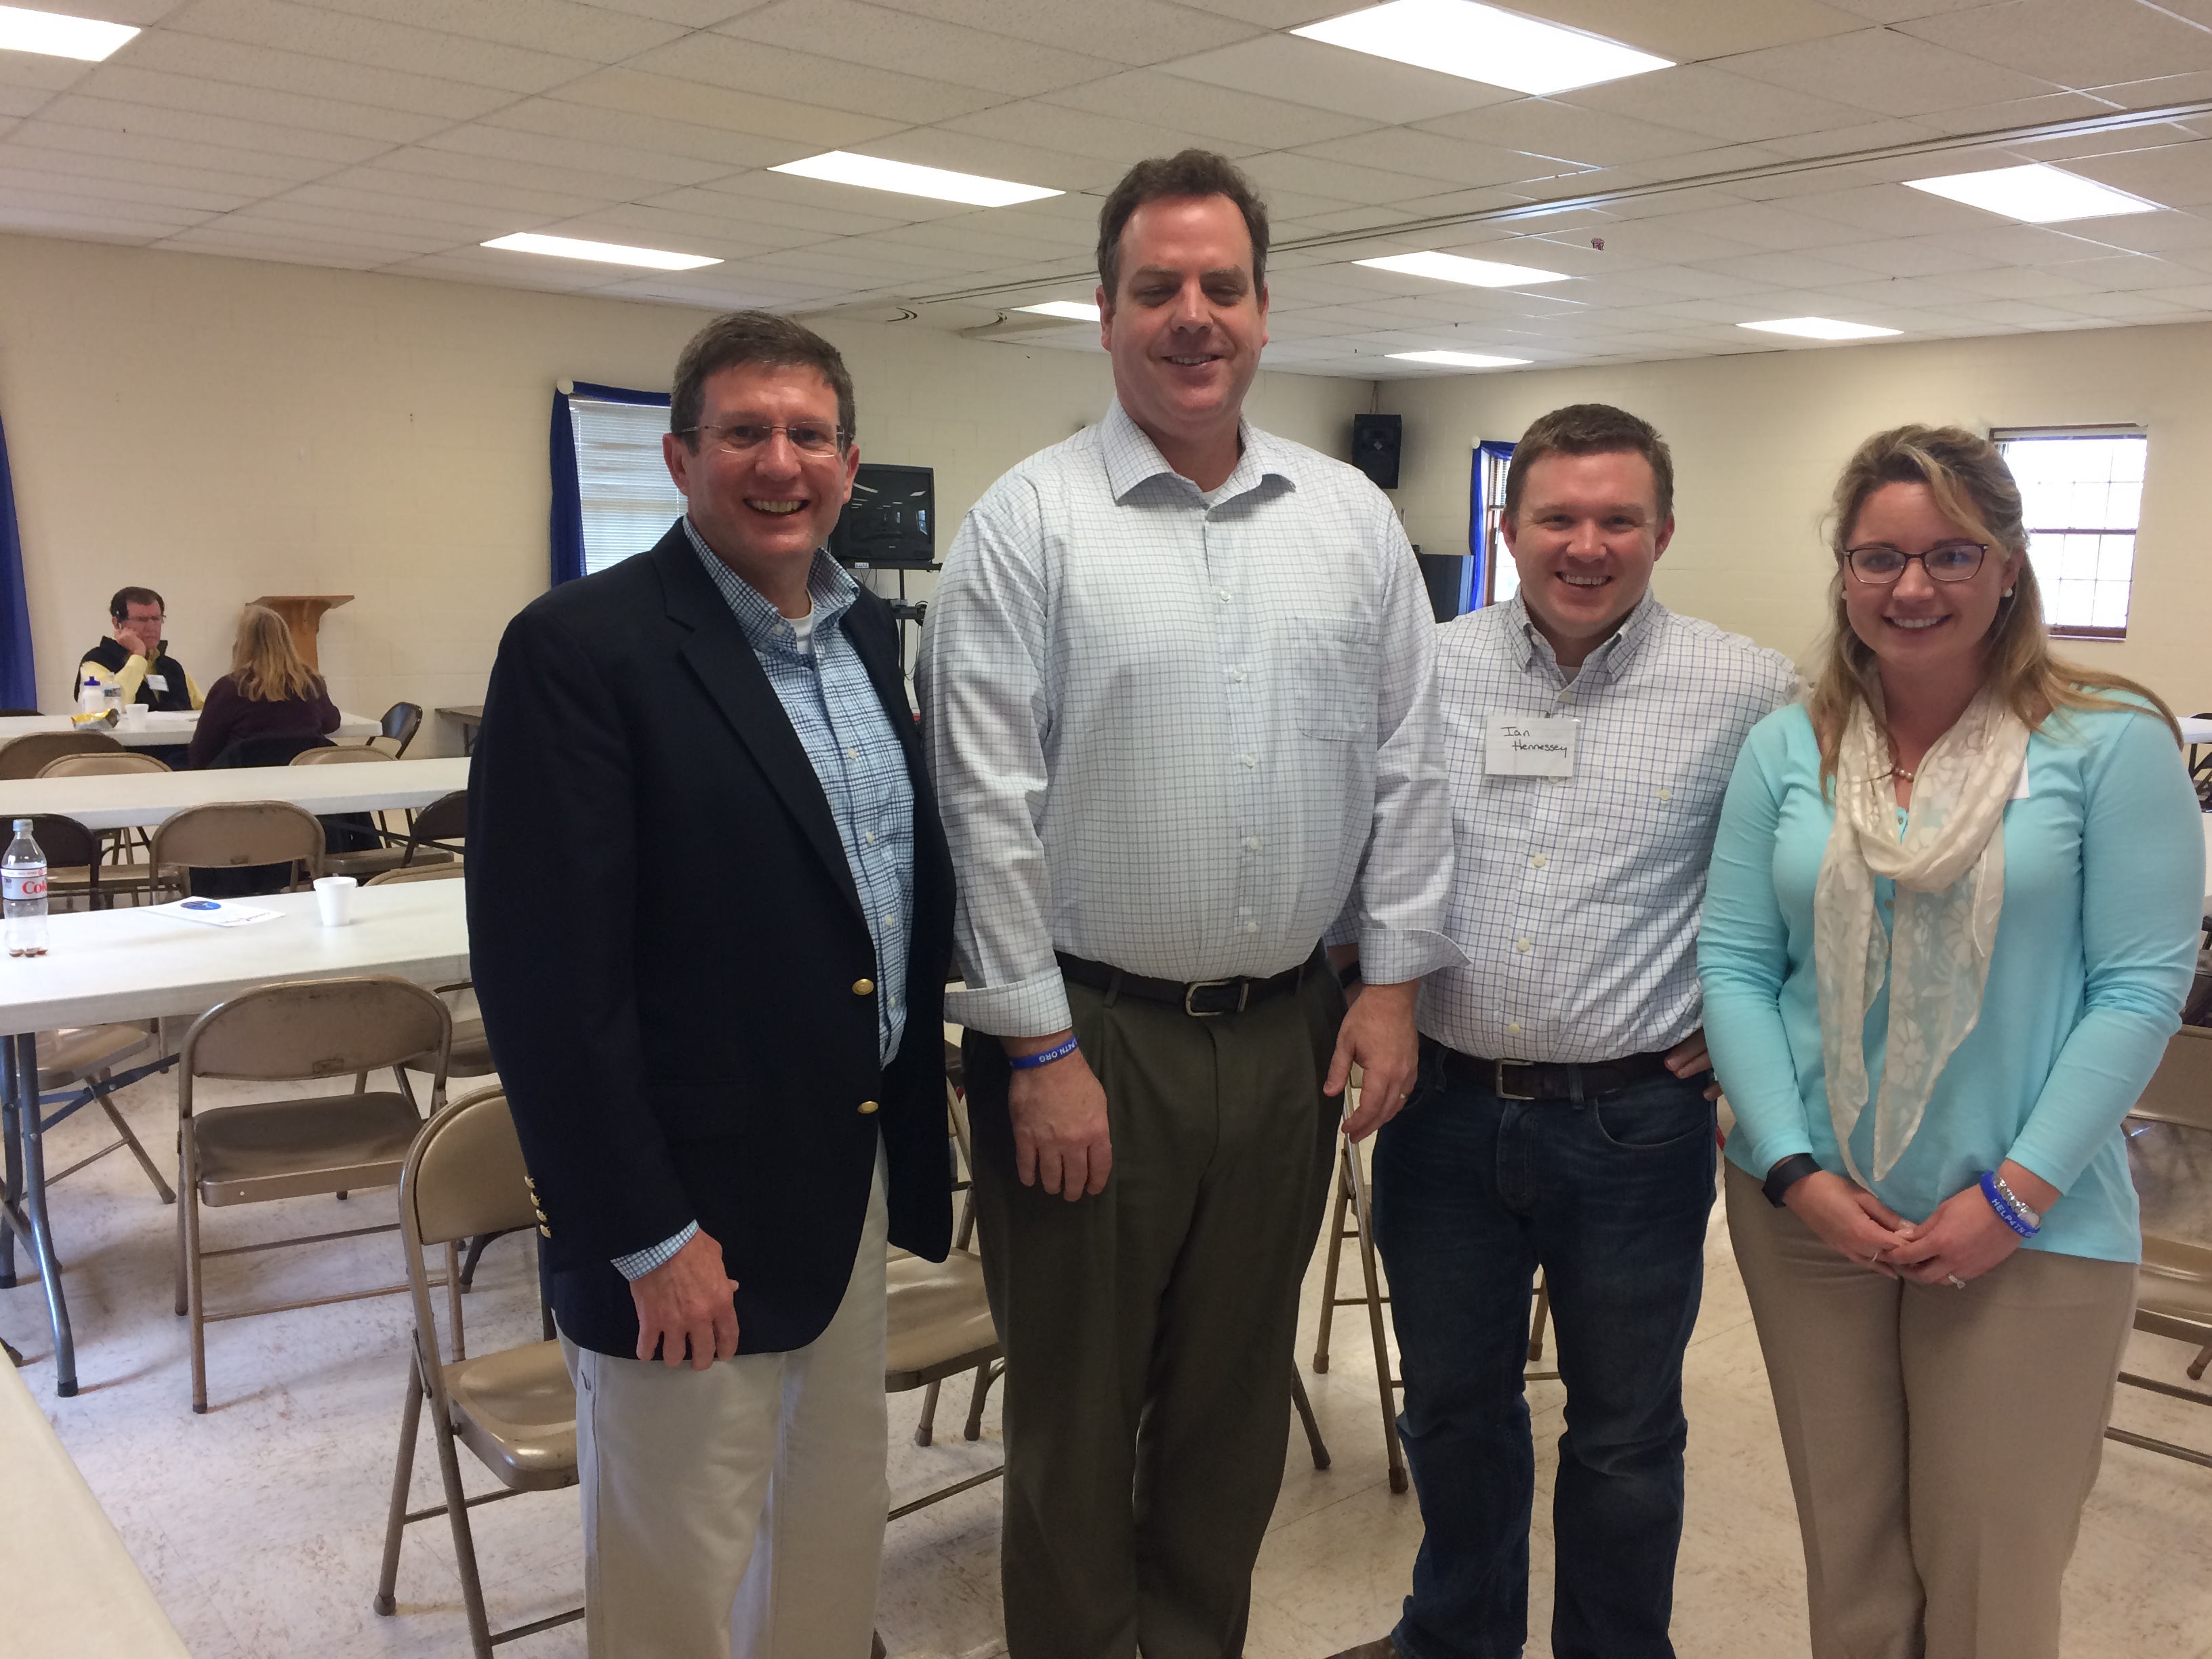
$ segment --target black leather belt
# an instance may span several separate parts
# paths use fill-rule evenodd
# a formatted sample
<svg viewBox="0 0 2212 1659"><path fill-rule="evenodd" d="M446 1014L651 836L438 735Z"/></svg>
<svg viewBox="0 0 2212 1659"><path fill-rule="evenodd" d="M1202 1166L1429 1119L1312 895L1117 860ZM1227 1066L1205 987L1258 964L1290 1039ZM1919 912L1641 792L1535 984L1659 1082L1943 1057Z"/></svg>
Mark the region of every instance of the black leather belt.
<svg viewBox="0 0 2212 1659"><path fill-rule="evenodd" d="M1118 994L1178 1007L1192 1017L1215 1017L1240 1012L1254 1004L1297 991L1308 974L1320 969L1326 960L1318 948L1313 957L1296 967L1265 978L1233 977L1188 982L1133 975L1109 964L1058 952L1054 953L1066 979L1111 994Z"/></svg>
<svg viewBox="0 0 2212 1659"><path fill-rule="evenodd" d="M1620 1091L1649 1077L1671 1074L1666 1071L1663 1051L1634 1054L1603 1063L1572 1064L1484 1059L1439 1046L1445 1075L1452 1083L1487 1089L1502 1099L1528 1101L1599 1099Z"/></svg>

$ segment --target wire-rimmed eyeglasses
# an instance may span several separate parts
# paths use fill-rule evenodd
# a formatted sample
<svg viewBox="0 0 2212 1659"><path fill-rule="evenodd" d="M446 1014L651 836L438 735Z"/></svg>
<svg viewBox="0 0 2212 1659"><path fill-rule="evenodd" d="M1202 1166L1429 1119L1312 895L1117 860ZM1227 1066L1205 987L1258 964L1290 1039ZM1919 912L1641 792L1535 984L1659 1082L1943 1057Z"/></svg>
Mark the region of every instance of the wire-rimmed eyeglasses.
<svg viewBox="0 0 2212 1659"><path fill-rule="evenodd" d="M815 421L801 421L785 423L739 422L723 425L703 424L679 431L678 436L701 434L732 453L744 453L757 448L778 432L783 433L794 450L809 457L824 457L841 453L844 447L842 428L836 424Z"/></svg>
<svg viewBox="0 0 2212 1659"><path fill-rule="evenodd" d="M1987 544L1962 541L1942 542L1920 553L1907 553L1889 544L1875 544L1846 549L1844 556L1856 580L1869 585L1889 586L1898 582L1909 563L1917 559L1931 580L1947 583L1966 582L1978 573L1988 550Z"/></svg>

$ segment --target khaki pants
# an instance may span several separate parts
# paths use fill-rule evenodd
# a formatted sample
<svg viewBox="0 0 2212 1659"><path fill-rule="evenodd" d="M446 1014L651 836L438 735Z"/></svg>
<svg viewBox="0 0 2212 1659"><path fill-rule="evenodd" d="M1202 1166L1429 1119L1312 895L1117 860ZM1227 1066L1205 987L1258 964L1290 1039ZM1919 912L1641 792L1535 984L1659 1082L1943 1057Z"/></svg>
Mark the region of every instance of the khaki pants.
<svg viewBox="0 0 2212 1659"><path fill-rule="evenodd" d="M860 1659L869 1655L887 1500L884 1376L886 1210L882 1152L848 1288L830 1325L813 1344L791 1352L736 1356L698 1372L563 1346L576 1388L585 1544L588 1653L594 1659Z"/></svg>
<svg viewBox="0 0 2212 1659"><path fill-rule="evenodd" d="M1018 1659L1235 1659L1243 1650L1253 1566L1281 1483L1299 1289L1319 1229L1341 1106L1320 1092L1345 1005L1333 978L1316 968L1298 991L1218 1018L1070 985L1074 1028L1108 1097L1115 1166L1104 1192L1071 1202L1018 1181L1007 1108L1008 1067L997 1040L971 1033L966 1046L984 1268L1007 1363L1004 1423L1007 1451L1002 1563L1008 1654Z"/></svg>
<svg viewBox="0 0 2212 1659"><path fill-rule="evenodd" d="M1814 1659L2057 1659L2061 1583L2099 1463L2118 1364L2134 1316L2135 1265L2021 1249L1965 1289L1888 1279L1842 1259L1789 1211L1771 1206L1751 1176L1726 1165L1729 1228L1765 1358L1803 1536Z"/></svg>

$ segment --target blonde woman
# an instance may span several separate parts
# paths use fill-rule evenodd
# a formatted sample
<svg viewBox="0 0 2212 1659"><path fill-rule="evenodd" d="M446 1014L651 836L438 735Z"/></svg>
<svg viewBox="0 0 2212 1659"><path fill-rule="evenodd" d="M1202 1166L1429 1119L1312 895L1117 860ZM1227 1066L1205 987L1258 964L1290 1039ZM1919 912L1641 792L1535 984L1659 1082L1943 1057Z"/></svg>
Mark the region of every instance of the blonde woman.
<svg viewBox="0 0 2212 1659"><path fill-rule="evenodd" d="M252 738L289 737L313 738L337 729L341 719L321 680L299 657L284 618L265 606L249 605L244 608L235 638L231 670L209 689L189 750L187 765L192 768L206 767L235 743Z"/></svg>
<svg viewBox="0 0 2212 1659"><path fill-rule="evenodd" d="M1868 440L1836 487L1832 636L1809 703L1777 712L1755 728L1739 759L1722 815L1699 945L1707 1040L1738 1122L1726 1148L1729 1225L1767 1364L1803 1534L1815 1659L2045 1659L2058 1653L2059 1585L2097 1468L2114 1377L2131 1322L2140 1231L2120 1125L2177 1026L2199 917L2203 846L2170 713L2142 687L2053 659L2026 549L2020 493L1994 446L1966 430L1909 426Z"/></svg>

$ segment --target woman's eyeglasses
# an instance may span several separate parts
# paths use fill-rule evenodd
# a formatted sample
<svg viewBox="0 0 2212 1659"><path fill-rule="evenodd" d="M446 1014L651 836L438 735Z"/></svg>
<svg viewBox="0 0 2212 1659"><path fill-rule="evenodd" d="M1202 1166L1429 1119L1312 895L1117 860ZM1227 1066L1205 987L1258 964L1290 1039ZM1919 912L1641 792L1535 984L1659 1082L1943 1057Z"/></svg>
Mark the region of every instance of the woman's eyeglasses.
<svg viewBox="0 0 2212 1659"><path fill-rule="evenodd" d="M1876 544L1847 549L1845 557L1855 579L1869 585L1887 586L1898 582L1910 562L1918 559L1929 579L1938 582L1954 583L1970 580L1980 569L1987 550L1986 544L1961 541L1941 543L1921 553L1906 553L1891 545Z"/></svg>

